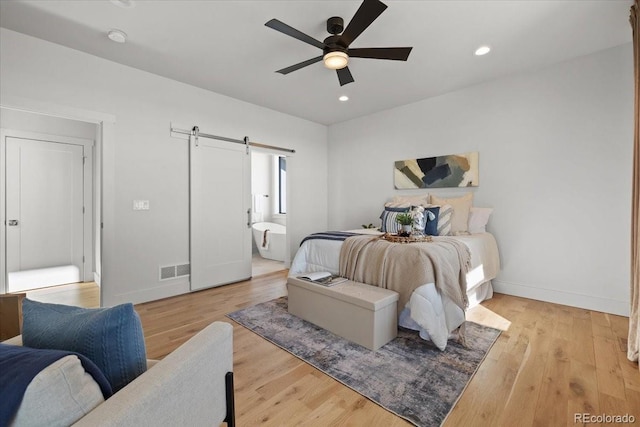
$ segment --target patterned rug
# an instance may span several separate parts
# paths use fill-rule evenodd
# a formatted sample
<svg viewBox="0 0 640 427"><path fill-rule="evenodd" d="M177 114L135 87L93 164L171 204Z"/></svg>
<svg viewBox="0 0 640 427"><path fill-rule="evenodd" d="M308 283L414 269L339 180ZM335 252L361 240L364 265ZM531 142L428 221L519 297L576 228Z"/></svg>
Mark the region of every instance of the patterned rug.
<svg viewBox="0 0 640 427"><path fill-rule="evenodd" d="M421 339L416 332L400 329L397 337L375 352L340 337L288 313L286 296L278 299L240 310L226 315L233 320L313 366L388 410L418 426L439 426L447 416L489 350L499 335L501 331L466 321L466 341L469 348L465 348L451 339L443 353L429 342Z"/></svg>

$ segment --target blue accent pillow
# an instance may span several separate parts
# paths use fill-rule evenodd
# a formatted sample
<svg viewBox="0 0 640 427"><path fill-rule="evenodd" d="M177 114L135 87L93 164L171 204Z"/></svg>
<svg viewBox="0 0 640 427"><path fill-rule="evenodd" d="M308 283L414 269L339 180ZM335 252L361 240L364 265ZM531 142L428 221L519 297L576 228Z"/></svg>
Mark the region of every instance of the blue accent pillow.
<svg viewBox="0 0 640 427"><path fill-rule="evenodd" d="M426 222L425 227L425 231L424 231L426 235L437 236L438 234L438 229L437 229L440 206L436 207L429 207L425 208L425 216ZM435 219L430 219L430 214L429 216L427 212L433 213Z"/></svg>
<svg viewBox="0 0 640 427"><path fill-rule="evenodd" d="M22 334L23 344L28 347L64 350L80 353L95 363L104 374L111 385L114 394L146 370L146 352L141 322L131 303L124 304L109 308L89 309L71 306L38 302L24 298L23 303L23 329Z"/></svg>
<svg viewBox="0 0 640 427"><path fill-rule="evenodd" d="M407 212L411 209L408 207L385 207L385 210L381 213L380 217L381 221L381 226L380 231L387 233L398 233L399 229L399 225L396 220L397 214Z"/></svg>

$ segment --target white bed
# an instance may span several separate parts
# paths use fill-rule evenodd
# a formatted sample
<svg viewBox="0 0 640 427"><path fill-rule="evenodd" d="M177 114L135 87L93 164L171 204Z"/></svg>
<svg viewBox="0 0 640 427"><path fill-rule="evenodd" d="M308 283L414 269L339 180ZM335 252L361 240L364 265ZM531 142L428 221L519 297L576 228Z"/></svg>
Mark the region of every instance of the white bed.
<svg viewBox="0 0 640 427"><path fill-rule="evenodd" d="M450 333L459 327L465 319L464 312L447 297L441 297L437 291L434 283L426 283L414 291L408 304L401 311L398 322L403 327L419 331L422 338L430 340L441 350L445 349ZM471 267L467 275L467 293L470 307L492 297L493 293L491 282L496 276L500 268L499 254L495 238L489 232L462 236L450 236L462 242L471 250ZM296 253L289 272L289 276L298 276L305 272L328 271L334 274L339 274L339 256L343 241L337 240L311 239L304 242ZM362 229L349 231L361 234L381 235L383 233L372 230Z"/></svg>

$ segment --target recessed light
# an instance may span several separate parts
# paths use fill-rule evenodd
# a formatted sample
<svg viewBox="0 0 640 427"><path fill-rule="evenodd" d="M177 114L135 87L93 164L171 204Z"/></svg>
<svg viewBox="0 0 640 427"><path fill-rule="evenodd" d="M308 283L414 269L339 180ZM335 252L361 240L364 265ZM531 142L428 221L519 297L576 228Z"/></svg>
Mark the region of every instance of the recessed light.
<svg viewBox="0 0 640 427"><path fill-rule="evenodd" d="M345 95L343 95L338 98L340 100L338 101L344 102L349 100L349 97Z"/></svg>
<svg viewBox="0 0 640 427"><path fill-rule="evenodd" d="M124 8L131 8L135 6L134 1L132 0L109 0L115 5Z"/></svg>
<svg viewBox="0 0 640 427"><path fill-rule="evenodd" d="M115 42L120 43L125 43L126 41L127 35L123 31L116 29L110 29L107 35L109 39Z"/></svg>
<svg viewBox="0 0 640 427"><path fill-rule="evenodd" d="M483 45L485 46L480 46L477 50L476 48L475 54L476 56L480 56L485 55L490 52L491 48L489 46Z"/></svg>

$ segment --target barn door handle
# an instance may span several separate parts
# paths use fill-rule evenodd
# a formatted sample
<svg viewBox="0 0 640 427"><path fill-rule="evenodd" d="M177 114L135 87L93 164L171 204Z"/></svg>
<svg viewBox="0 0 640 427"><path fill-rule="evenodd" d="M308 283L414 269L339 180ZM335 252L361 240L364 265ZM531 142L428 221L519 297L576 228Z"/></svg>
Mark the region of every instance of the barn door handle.
<svg viewBox="0 0 640 427"><path fill-rule="evenodd" d="M8 220L8 226L18 226L19 222L18 220Z"/></svg>
<svg viewBox="0 0 640 427"><path fill-rule="evenodd" d="M251 209L248 209L247 212L247 227L250 228L251 228Z"/></svg>

